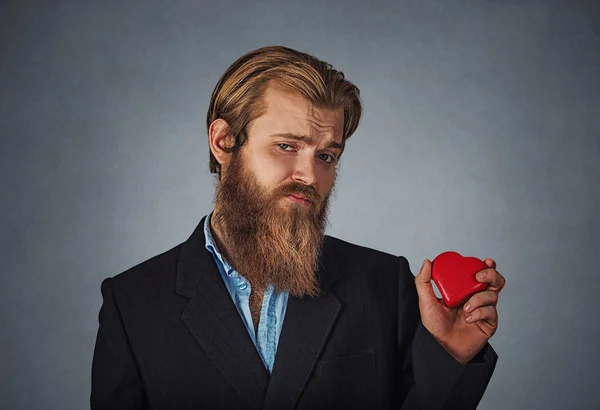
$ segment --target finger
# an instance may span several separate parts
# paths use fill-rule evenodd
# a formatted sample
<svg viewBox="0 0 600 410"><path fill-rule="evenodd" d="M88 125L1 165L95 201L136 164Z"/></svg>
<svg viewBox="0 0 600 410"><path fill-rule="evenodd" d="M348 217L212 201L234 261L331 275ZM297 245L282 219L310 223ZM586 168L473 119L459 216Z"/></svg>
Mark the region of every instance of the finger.
<svg viewBox="0 0 600 410"><path fill-rule="evenodd" d="M474 323L480 321L485 321L491 324L497 324L498 314L497 316L497 311L495 306L486 306L475 309L471 312L465 316L465 320L469 323Z"/></svg>
<svg viewBox="0 0 600 410"><path fill-rule="evenodd" d="M480 271L476 275L476 280L483 283L487 283L497 291L501 290L505 284L505 279L499 272L492 268L488 268Z"/></svg>
<svg viewBox="0 0 600 410"><path fill-rule="evenodd" d="M498 292L489 290L479 292L470 297L470 299L465 303L464 308L465 312L470 312L480 307L489 305L496 306L498 299Z"/></svg>
<svg viewBox="0 0 600 410"><path fill-rule="evenodd" d="M496 263L493 259L489 258L486 258L484 261L488 267L495 269L496 269Z"/></svg>
<svg viewBox="0 0 600 410"><path fill-rule="evenodd" d="M432 264L427 258L423 263L418 275L415 278L415 283L417 290L418 296L420 301L427 303L440 302L435 295L431 282L431 274Z"/></svg>

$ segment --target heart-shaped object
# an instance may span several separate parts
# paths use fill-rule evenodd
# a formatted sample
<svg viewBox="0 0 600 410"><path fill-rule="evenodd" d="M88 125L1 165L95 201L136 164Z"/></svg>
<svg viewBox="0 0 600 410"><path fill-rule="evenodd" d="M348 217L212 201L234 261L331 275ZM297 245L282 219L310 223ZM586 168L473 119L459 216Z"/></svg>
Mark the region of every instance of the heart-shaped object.
<svg viewBox="0 0 600 410"><path fill-rule="evenodd" d="M455 308L466 302L470 296L487 288L487 283L478 282L475 277L476 273L489 267L484 262L476 257L464 257L456 252L447 251L440 254L433 260L432 271L432 278L435 282L447 307L451 308Z"/></svg>

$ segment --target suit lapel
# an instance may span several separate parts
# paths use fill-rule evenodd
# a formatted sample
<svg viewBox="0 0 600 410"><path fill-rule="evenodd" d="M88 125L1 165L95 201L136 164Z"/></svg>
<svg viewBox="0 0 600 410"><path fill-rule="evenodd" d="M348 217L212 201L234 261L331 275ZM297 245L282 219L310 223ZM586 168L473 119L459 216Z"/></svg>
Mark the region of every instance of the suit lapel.
<svg viewBox="0 0 600 410"><path fill-rule="evenodd" d="M265 400L264 409L293 409L307 383L314 367L329 336L341 307L340 303L336 297L331 291L331 286L339 277L332 249L325 238L319 272L322 294L315 298L295 298L290 296L282 331L279 342L273 369Z"/></svg>
<svg viewBox="0 0 600 410"><path fill-rule="evenodd" d="M261 408L269 381L269 375L227 290L211 253L205 248L204 225L204 217L191 237L182 246L179 261L176 288L178 293L191 299L181 317L187 328L209 358L249 408Z"/></svg>

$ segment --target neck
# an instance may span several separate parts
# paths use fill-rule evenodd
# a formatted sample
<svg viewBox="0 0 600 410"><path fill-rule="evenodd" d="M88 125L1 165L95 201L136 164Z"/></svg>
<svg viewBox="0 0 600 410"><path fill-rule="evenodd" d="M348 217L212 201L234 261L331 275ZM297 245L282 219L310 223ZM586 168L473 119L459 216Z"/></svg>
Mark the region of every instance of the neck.
<svg viewBox="0 0 600 410"><path fill-rule="evenodd" d="M220 208L217 204L210 219L209 227L211 231L214 240L219 251L226 261L231 264L232 262L230 254L226 237L227 237L225 230L216 222L218 218L214 217L220 212ZM253 283L241 272L240 272L246 279L249 282L254 294L258 293L262 294L262 289L256 289ZM233 268L237 270L238 268L232 265Z"/></svg>
<svg viewBox="0 0 600 410"><path fill-rule="evenodd" d="M226 260L229 260L229 255L228 248L226 243L224 231L216 222L217 218L216 216L219 215L220 210L218 205L216 205L212 215L209 222L209 226L214 240L220 253L221 253Z"/></svg>

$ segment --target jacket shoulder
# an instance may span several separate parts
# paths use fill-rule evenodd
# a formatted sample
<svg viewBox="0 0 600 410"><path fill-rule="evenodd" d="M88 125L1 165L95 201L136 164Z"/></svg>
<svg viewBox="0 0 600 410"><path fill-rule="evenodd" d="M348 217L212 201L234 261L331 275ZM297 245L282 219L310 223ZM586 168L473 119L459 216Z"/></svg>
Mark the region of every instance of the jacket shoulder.
<svg viewBox="0 0 600 410"><path fill-rule="evenodd" d="M392 263L397 260L398 256L378 250L360 245L348 242L339 238L334 237L327 235L326 238L326 245L332 248L336 253L341 254L350 259L381 261Z"/></svg>
<svg viewBox="0 0 600 410"><path fill-rule="evenodd" d="M160 285L167 285L174 286L174 280L177 269L178 259L182 243L160 254L150 258L108 279L112 282L113 287L123 290L130 290L146 288L154 288Z"/></svg>
<svg viewBox="0 0 600 410"><path fill-rule="evenodd" d="M339 260L343 260L345 265L350 266L354 266L368 268L386 268L392 271L396 274L399 272L401 277L410 279L414 278L411 272L408 260L403 256L399 256L364 246L351 243L341 239L326 235L326 246L331 249Z"/></svg>

